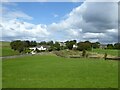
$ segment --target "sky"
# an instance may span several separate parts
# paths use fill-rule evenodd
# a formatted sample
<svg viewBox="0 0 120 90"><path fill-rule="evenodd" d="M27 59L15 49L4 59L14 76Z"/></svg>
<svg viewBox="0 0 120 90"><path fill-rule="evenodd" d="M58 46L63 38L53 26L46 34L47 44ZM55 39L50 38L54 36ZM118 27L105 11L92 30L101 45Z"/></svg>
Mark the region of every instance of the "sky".
<svg viewBox="0 0 120 90"><path fill-rule="evenodd" d="M116 2L89 2L83 1L85 2L9 2L5 2L0 5L0 13L2 13L0 17L1 22L0 23L0 30L2 33L1 37L2 41L8 41L21 39L19 40L35 40L39 42L42 41L51 41L49 40L58 41L74 40L80 41L84 41L88 40L92 42L111 43L119 42L118 41L118 3Z"/></svg>

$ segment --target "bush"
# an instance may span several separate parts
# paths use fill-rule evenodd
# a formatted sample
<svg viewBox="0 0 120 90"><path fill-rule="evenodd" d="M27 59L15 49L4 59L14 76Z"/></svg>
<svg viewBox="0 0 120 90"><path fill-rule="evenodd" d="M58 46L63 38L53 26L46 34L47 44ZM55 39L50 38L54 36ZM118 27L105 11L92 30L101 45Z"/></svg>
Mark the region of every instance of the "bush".
<svg viewBox="0 0 120 90"><path fill-rule="evenodd" d="M105 53L104 57L105 61L107 57L107 53Z"/></svg>
<svg viewBox="0 0 120 90"><path fill-rule="evenodd" d="M86 55L86 50L83 50L82 53L82 57L85 57Z"/></svg>
<svg viewBox="0 0 120 90"><path fill-rule="evenodd" d="M90 42L80 42L79 41L77 50L81 51L86 50L92 50L92 46Z"/></svg>

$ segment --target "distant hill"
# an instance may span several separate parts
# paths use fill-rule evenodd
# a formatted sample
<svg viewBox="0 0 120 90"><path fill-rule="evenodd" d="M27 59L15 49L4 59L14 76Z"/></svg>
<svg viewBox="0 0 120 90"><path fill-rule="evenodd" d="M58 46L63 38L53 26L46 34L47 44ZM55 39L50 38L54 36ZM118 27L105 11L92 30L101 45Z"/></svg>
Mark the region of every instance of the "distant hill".
<svg viewBox="0 0 120 90"><path fill-rule="evenodd" d="M0 41L0 47L8 46L9 47L10 46L10 42L4 41Z"/></svg>
<svg viewBox="0 0 120 90"><path fill-rule="evenodd" d="M12 50L10 46L10 42L2 41L0 41L0 56L7 56L18 55L20 53L17 51Z"/></svg>

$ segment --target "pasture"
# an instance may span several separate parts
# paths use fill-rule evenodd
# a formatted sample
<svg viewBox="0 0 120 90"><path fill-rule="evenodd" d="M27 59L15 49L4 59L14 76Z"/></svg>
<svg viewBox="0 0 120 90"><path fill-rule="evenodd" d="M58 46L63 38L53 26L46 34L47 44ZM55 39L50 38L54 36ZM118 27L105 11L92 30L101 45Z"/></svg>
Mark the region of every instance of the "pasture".
<svg viewBox="0 0 120 90"><path fill-rule="evenodd" d="M119 56L118 54L119 50L111 49L93 49L92 53L93 52L100 54L104 54L107 53L108 55Z"/></svg>
<svg viewBox="0 0 120 90"><path fill-rule="evenodd" d="M10 46L10 42L0 42L0 56L5 56L18 55L20 53L17 51L12 50Z"/></svg>
<svg viewBox="0 0 120 90"><path fill-rule="evenodd" d="M48 54L50 55L38 55L22 57L10 59L3 59L2 63L3 67L3 75L2 80L3 88L117 88L118 86L118 61L111 61L113 60L108 61L100 59L96 59L76 58L64 58L56 56L52 54Z"/></svg>

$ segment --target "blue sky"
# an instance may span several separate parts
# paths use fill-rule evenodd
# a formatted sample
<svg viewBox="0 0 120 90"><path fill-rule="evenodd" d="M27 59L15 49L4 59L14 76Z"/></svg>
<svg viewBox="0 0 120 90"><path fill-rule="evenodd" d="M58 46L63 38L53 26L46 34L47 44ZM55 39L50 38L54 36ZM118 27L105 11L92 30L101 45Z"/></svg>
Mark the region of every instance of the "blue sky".
<svg viewBox="0 0 120 90"><path fill-rule="evenodd" d="M118 14L118 3L108 2L99 2L101 3L95 2L87 2L83 1L85 2L18 2L14 3L14 2L3 3L2 6L0 4L0 13L2 13L2 18L0 15L0 19L2 19L2 24L0 21L0 29L2 32L2 37L1 35L2 40L7 41L16 40L20 39L21 40L26 40L47 41L51 41L49 40L57 41L61 41L72 40L76 39L78 41L84 41L88 40L92 42L96 42L98 41L102 43L114 43L118 41Z"/></svg>
<svg viewBox="0 0 120 90"><path fill-rule="evenodd" d="M11 5L7 7L11 10L14 10L16 7L16 9L26 13L27 14L32 17L33 17L33 20L29 21L30 22L36 24L42 23L43 24L50 24L54 22L58 22L63 19L65 19L67 14L72 11L72 9L80 5L82 2L77 3L73 2L39 2L41 3L37 2L17 2L15 6L11 6Z"/></svg>

